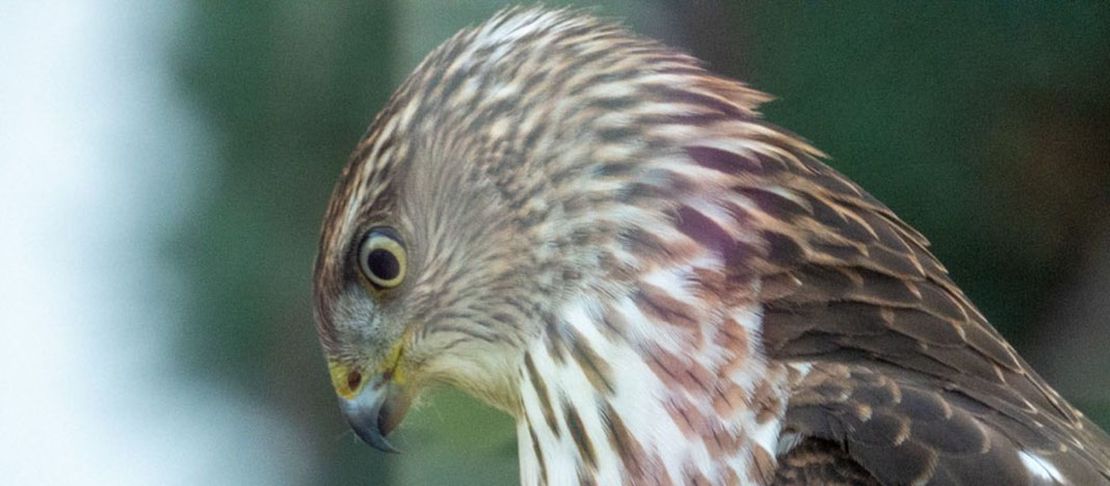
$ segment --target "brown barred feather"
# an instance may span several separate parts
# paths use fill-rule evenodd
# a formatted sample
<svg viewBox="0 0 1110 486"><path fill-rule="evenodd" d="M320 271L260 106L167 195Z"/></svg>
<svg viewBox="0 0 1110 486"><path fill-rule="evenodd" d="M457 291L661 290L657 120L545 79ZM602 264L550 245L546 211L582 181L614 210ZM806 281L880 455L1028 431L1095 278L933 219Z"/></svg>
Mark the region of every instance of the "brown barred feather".
<svg viewBox="0 0 1110 486"><path fill-rule="evenodd" d="M773 484L783 486L879 486L880 484L873 475L864 469L846 452L834 442L817 439L807 439L779 459L779 466L775 473L775 479Z"/></svg>
<svg viewBox="0 0 1110 486"><path fill-rule="evenodd" d="M773 264L764 279L764 342L772 359L815 362L814 371L798 386L787 411L787 429L828 442L864 467L883 484L1029 484L1034 481L1013 455L1017 450L1035 451L1055 463L1073 466L1068 473L1084 479L1081 485L1110 482L1110 438L1055 393L1013 350L960 291L928 251L925 239L860 189L830 169L817 169L814 180L798 180L806 172L795 169L792 176L767 177L766 185L786 188L800 196L793 200L775 199L783 208L760 208L769 218L754 218L765 223L764 238ZM781 484L793 484L780 473Z"/></svg>

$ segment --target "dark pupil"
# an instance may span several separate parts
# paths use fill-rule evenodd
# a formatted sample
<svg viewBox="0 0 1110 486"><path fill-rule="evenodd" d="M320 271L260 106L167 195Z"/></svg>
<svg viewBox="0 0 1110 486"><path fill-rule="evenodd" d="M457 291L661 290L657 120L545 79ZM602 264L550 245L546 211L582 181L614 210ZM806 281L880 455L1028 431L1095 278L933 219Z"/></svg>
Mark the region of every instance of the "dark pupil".
<svg viewBox="0 0 1110 486"><path fill-rule="evenodd" d="M389 251L382 249L375 249L370 252L367 257L367 268L374 276L384 281L388 281L397 277L400 271L400 264L394 255Z"/></svg>

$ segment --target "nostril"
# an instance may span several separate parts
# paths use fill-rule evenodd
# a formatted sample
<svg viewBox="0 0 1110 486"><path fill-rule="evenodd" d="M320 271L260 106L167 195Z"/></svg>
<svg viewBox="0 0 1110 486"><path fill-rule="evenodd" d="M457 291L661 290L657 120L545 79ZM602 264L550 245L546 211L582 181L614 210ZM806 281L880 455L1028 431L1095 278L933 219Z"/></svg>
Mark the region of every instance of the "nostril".
<svg viewBox="0 0 1110 486"><path fill-rule="evenodd" d="M347 380L348 388L353 391L357 389L360 385L362 381L362 374L358 371L352 371L347 375Z"/></svg>

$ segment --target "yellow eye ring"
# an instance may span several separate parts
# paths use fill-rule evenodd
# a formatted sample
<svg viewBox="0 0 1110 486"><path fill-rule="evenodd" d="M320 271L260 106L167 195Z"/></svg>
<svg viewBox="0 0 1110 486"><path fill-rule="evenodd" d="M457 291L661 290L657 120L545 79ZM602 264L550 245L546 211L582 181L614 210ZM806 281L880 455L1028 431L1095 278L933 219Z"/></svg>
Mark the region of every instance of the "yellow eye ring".
<svg viewBox="0 0 1110 486"><path fill-rule="evenodd" d="M377 227L369 230L360 247L358 255L360 270L373 286L380 288L392 288L401 284L405 276L407 261L406 252L399 236L393 229L386 227Z"/></svg>

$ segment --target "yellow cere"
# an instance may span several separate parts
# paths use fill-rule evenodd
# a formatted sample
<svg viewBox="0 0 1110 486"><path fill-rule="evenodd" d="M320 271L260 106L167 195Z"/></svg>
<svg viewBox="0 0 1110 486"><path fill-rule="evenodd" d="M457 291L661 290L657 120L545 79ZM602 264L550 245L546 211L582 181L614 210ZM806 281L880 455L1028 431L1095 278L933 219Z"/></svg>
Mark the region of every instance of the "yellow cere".
<svg viewBox="0 0 1110 486"><path fill-rule="evenodd" d="M385 359L381 361L382 365L373 375L364 375L355 388L350 388L350 373L355 370L339 362L329 361L328 366L333 386L339 396L346 399L351 399L355 397L368 380L372 380L374 376L382 375L394 383L399 385L404 383L406 377L399 365L404 353L403 338L390 349Z"/></svg>
<svg viewBox="0 0 1110 486"><path fill-rule="evenodd" d="M378 372L390 375L390 380L399 385L404 383L406 377L401 368L400 363L404 353L404 348L403 344L407 339L401 339L393 346L382 363L382 367Z"/></svg>
<svg viewBox="0 0 1110 486"><path fill-rule="evenodd" d="M366 379L360 381L358 389L350 390L348 377L351 369L341 363L335 362L329 362L329 370L334 389L336 390L337 394L346 399L352 399L357 393Z"/></svg>

